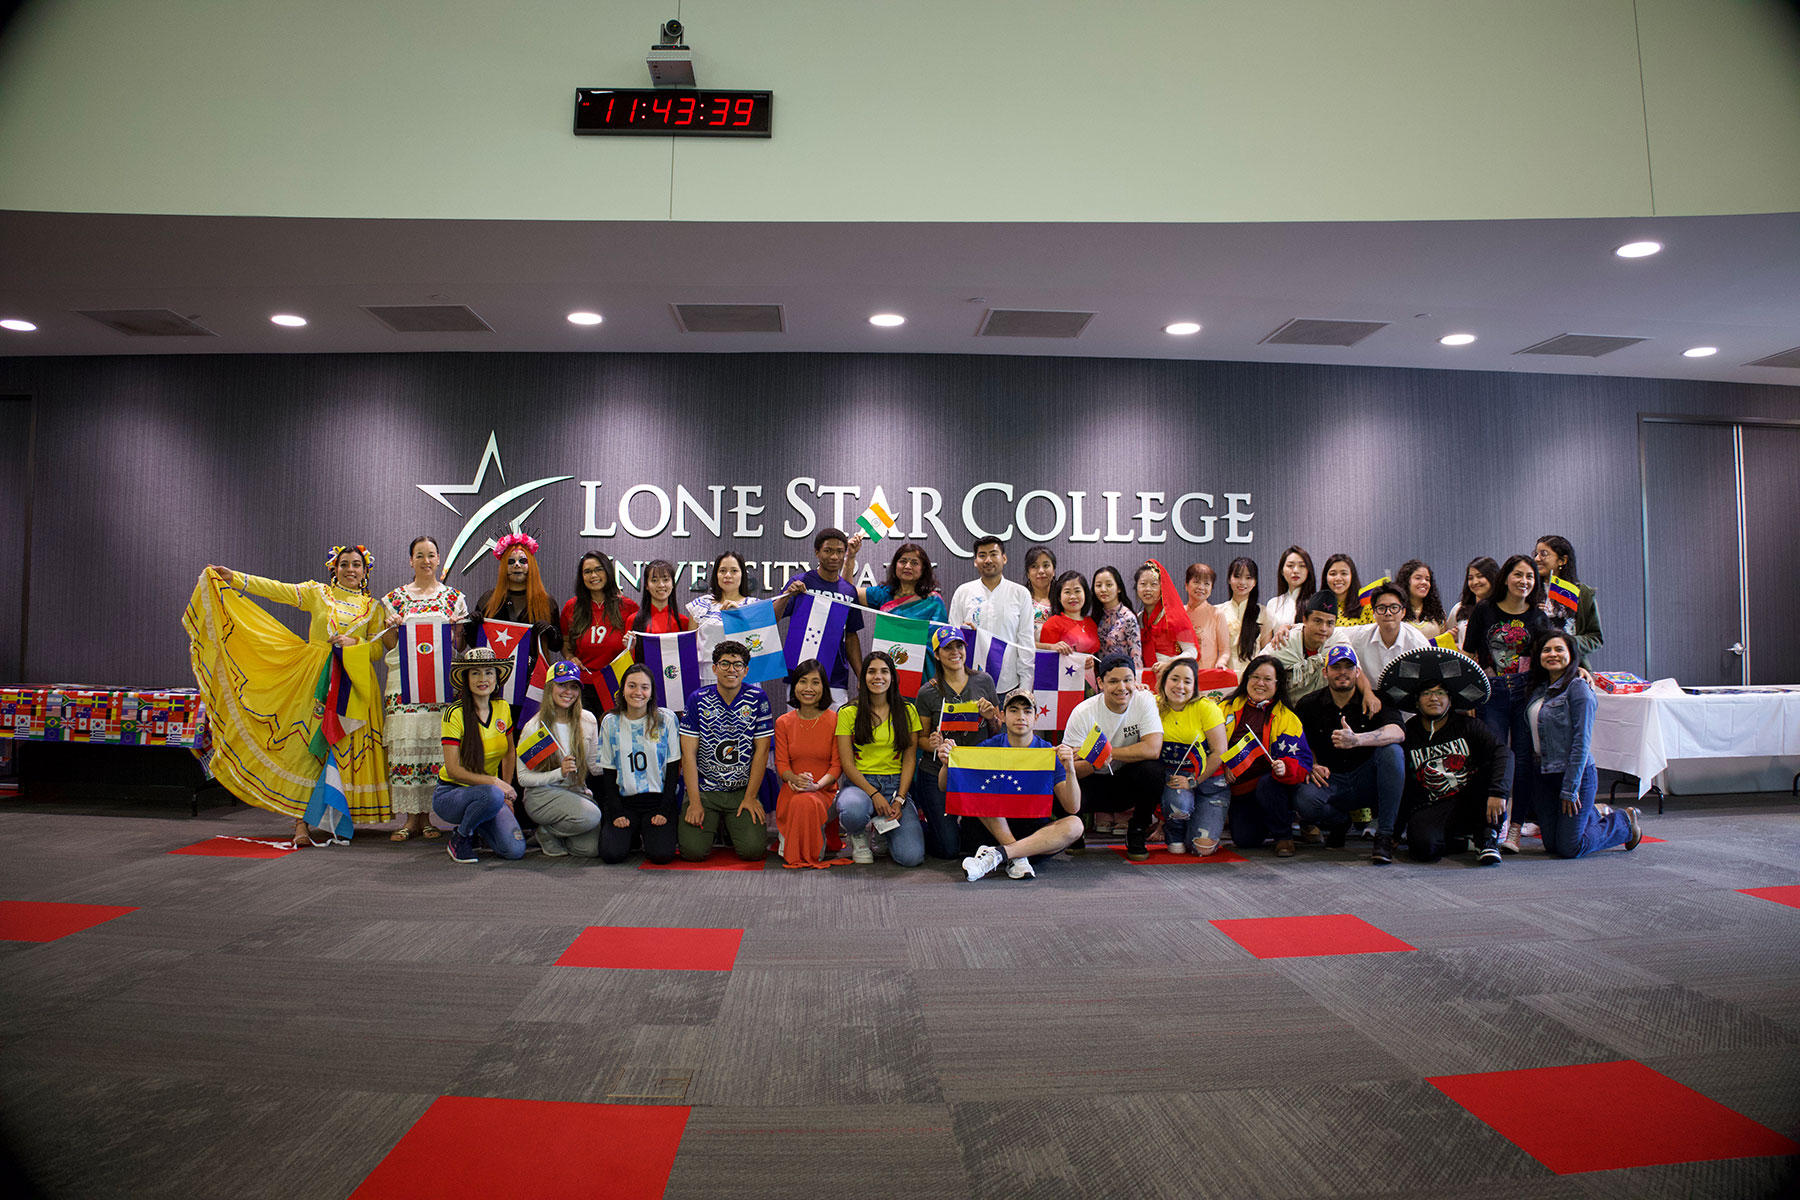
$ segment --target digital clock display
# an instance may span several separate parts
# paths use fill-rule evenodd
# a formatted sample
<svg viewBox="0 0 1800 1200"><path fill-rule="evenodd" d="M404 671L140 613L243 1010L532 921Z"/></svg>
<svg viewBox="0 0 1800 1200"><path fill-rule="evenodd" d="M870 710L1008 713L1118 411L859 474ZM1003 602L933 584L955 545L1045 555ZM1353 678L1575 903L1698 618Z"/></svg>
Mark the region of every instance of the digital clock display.
<svg viewBox="0 0 1800 1200"><path fill-rule="evenodd" d="M689 88L614 89L578 87L575 98L574 133L581 135L685 136L770 138L772 134L772 91L720 91Z"/></svg>

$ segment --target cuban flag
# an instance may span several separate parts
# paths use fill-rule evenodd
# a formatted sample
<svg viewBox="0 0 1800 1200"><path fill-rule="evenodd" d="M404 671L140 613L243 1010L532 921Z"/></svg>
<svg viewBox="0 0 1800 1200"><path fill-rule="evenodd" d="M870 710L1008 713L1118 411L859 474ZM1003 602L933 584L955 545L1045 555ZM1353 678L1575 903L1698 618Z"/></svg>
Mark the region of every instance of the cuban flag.
<svg viewBox="0 0 1800 1200"><path fill-rule="evenodd" d="M304 818L308 825L323 830L337 843L346 845L353 836L354 828L334 751L328 747L323 768L311 794Z"/></svg>
<svg viewBox="0 0 1800 1200"><path fill-rule="evenodd" d="M401 704L448 704L451 694L449 671L453 661L449 623L423 621L405 623L400 627L399 662Z"/></svg>
<svg viewBox="0 0 1800 1200"><path fill-rule="evenodd" d="M723 636L719 639L741 642L750 650L751 659L745 681L753 684L784 677L787 670L783 649L783 641L778 629L773 600L766 600L721 612Z"/></svg>
<svg viewBox="0 0 1800 1200"><path fill-rule="evenodd" d="M1010 818L1044 818L1050 816L1056 764L1054 747L952 747L949 755L945 809L946 813L962 816Z"/></svg>
<svg viewBox="0 0 1800 1200"><path fill-rule="evenodd" d="M1034 651L1035 660L1033 688L1036 705L1033 728L1037 730L1059 730L1065 728L1074 709L1084 698L1084 655L1060 655L1053 651Z"/></svg>
<svg viewBox="0 0 1800 1200"><path fill-rule="evenodd" d="M678 712L684 711L687 696L701 684L697 631L687 631L682 633L658 635L638 634L643 661L654 677L654 704Z"/></svg>
<svg viewBox="0 0 1800 1200"><path fill-rule="evenodd" d="M512 658L513 670L507 681L502 697L517 709L522 709L530 681L533 653L530 625L486 619L482 621L479 644L487 646L500 658Z"/></svg>
<svg viewBox="0 0 1800 1200"><path fill-rule="evenodd" d="M930 627L928 622L884 613L877 616L872 633L872 649L886 653L894 660L897 687L901 695L908 699L916 699L924 680L924 668Z"/></svg>
<svg viewBox="0 0 1800 1200"><path fill-rule="evenodd" d="M842 651L845 627L851 610L845 605L822 595L804 592L794 595L787 611L788 629L783 641L787 671L791 671L807 659L817 659L826 667L827 675L831 674Z"/></svg>

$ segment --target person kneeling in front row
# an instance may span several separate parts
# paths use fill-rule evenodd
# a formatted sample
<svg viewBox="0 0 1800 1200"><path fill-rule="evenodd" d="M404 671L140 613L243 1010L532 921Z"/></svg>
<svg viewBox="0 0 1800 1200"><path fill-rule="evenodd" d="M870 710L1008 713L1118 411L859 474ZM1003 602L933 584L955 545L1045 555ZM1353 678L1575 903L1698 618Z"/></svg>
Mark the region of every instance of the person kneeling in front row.
<svg viewBox="0 0 1800 1200"><path fill-rule="evenodd" d="M751 652L742 642L727 640L716 644L711 658L718 683L697 688L689 697L680 719L682 770L688 800L678 830L679 855L688 861L703 861L710 853L719 823L723 821L737 855L747 861L762 861L767 849L766 817L759 793L773 738L773 715L768 695L759 687L745 682Z"/></svg>
<svg viewBox="0 0 1800 1200"><path fill-rule="evenodd" d="M617 865L627 859L635 836L640 838L646 859L656 865L673 861L678 851L678 784L682 765L677 718L672 709L654 706L653 676L646 664L634 663L622 676L617 706L602 719L598 739L599 790L603 819L598 831L598 854L605 863Z"/></svg>
<svg viewBox="0 0 1800 1200"><path fill-rule="evenodd" d="M1405 787L1406 833L1409 856L1417 862L1434 862L1474 841L1480 866L1498 866L1502 860L1499 846L1507 799L1504 752L1483 722L1451 708L1451 698L1443 685L1431 683L1411 699L1417 714L1406 723L1403 747L1407 768Z"/></svg>
<svg viewBox="0 0 1800 1200"><path fill-rule="evenodd" d="M1081 838L1084 829L1079 815L1081 801L1073 779L1074 751L1070 746L1056 746L1053 789L1054 804L1069 815L1058 817L1054 806L1049 816L1040 818L978 817L990 841L961 862L970 882L979 880L1004 864L1008 877L1025 880L1036 875L1030 858L1052 856ZM1007 698L1003 711L1005 732L980 743L981 747L1049 749L1050 744L1032 733L1037 702L1031 692L1015 692ZM939 749L938 785L948 795L950 743L946 742Z"/></svg>
<svg viewBox="0 0 1800 1200"><path fill-rule="evenodd" d="M1110 748L1110 757L1103 757L1101 768L1077 756L1075 767L1083 809L1093 812L1131 811L1126 840L1127 856L1136 862L1148 859L1146 840L1151 820L1164 793L1165 775L1160 760L1164 734L1154 692L1137 689L1137 673L1128 657L1112 654L1101 660L1095 670L1102 694L1085 699L1072 710L1061 742L1072 749L1081 748L1095 729Z"/></svg>
<svg viewBox="0 0 1800 1200"><path fill-rule="evenodd" d="M527 815L536 823L537 842L546 857L574 856L592 858L599 853L601 810L593 799L586 780L599 759L598 729L594 715L583 709L579 662L559 661L550 666L543 706L520 730L517 745L529 749L541 730L547 730L556 743L556 757L542 770L532 770L522 757L517 765L518 780L524 789L522 801Z"/></svg>

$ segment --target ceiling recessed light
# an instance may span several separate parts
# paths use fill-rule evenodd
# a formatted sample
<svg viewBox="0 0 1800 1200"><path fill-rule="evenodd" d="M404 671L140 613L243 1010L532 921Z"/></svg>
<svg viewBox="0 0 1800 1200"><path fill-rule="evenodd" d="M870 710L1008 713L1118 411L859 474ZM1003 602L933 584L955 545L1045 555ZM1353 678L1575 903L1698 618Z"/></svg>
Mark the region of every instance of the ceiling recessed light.
<svg viewBox="0 0 1800 1200"><path fill-rule="evenodd" d="M600 325L603 321L602 315L594 312L586 311L578 311L567 314L567 320L571 323L586 326Z"/></svg>
<svg viewBox="0 0 1800 1200"><path fill-rule="evenodd" d="M1452 333L1439 338L1440 344L1448 346L1461 346L1471 344L1477 340L1476 335L1468 333Z"/></svg>
<svg viewBox="0 0 1800 1200"><path fill-rule="evenodd" d="M15 318L0 319L0 328L20 332L32 332L37 330L37 326L33 322Z"/></svg>
<svg viewBox="0 0 1800 1200"><path fill-rule="evenodd" d="M1202 327L1199 323L1190 321L1170 323L1162 328L1165 333L1173 335L1191 335L1200 331Z"/></svg>
<svg viewBox="0 0 1800 1200"><path fill-rule="evenodd" d="M1639 258L1657 254L1664 246L1659 242L1646 240L1631 242L1620 246L1613 252L1618 256L1624 258Z"/></svg>
<svg viewBox="0 0 1800 1200"><path fill-rule="evenodd" d="M1691 358L1702 358L1712 356L1718 352L1717 347L1707 346L1700 346L1688 349L1683 352L1683 356Z"/></svg>
<svg viewBox="0 0 1800 1200"><path fill-rule="evenodd" d="M277 314L270 317L271 322L284 327L297 328L308 325L307 319L299 315L287 314Z"/></svg>
<svg viewBox="0 0 1800 1200"><path fill-rule="evenodd" d="M905 317L899 314L889 313L874 314L868 318L870 324L880 327L896 327L905 323Z"/></svg>

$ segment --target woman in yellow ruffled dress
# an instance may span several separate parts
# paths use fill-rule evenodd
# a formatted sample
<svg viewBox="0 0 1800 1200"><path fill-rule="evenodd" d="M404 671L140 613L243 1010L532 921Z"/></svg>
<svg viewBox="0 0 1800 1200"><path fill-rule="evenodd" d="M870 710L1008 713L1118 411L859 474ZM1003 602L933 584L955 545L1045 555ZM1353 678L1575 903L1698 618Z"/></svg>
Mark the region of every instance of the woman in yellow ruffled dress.
<svg viewBox="0 0 1800 1200"><path fill-rule="evenodd" d="M367 588L373 556L361 545L331 548L327 582L286 583L210 565L200 578L183 618L197 684L205 703L213 741L212 773L239 799L295 819L295 845L312 842L304 815L330 755L335 760L352 821L359 824L391 820L382 731L383 696L376 670L396 623ZM252 596L304 609L312 616L309 637L303 641L248 597ZM332 674L337 674L336 721L328 721L326 698ZM342 674L327 670L335 658L342 663Z"/></svg>

